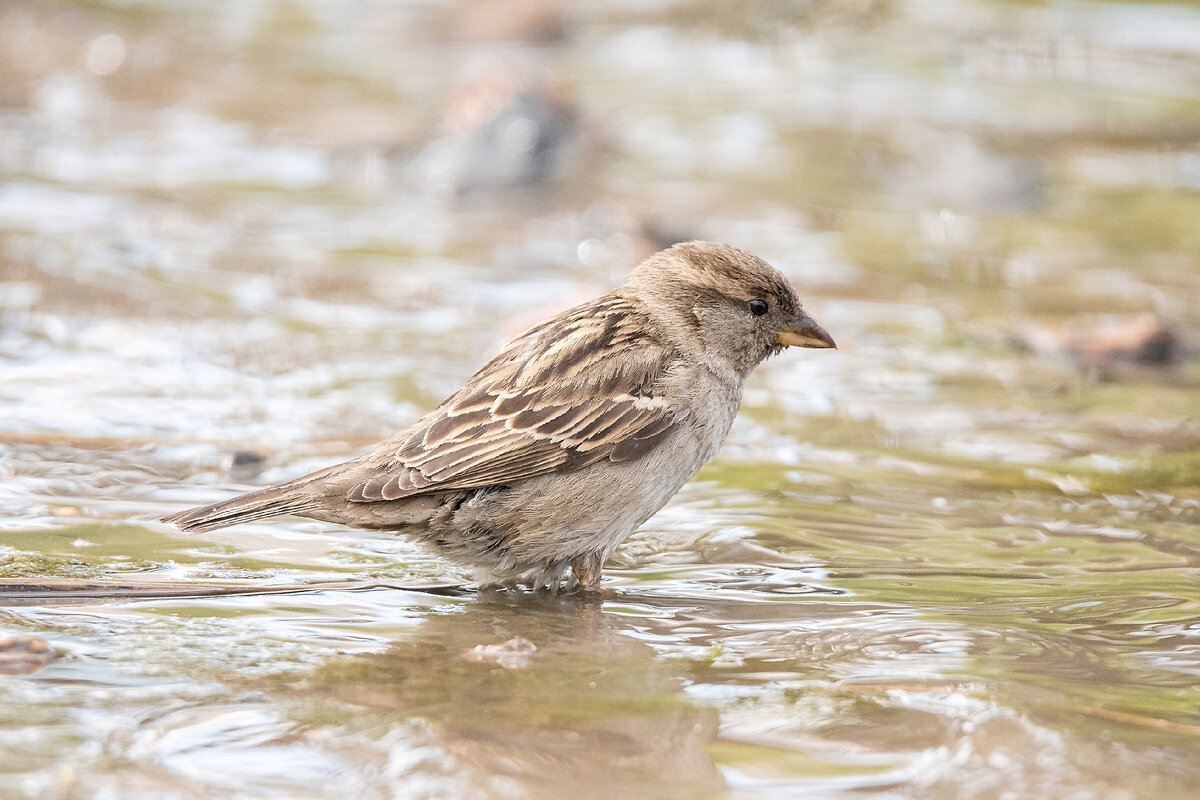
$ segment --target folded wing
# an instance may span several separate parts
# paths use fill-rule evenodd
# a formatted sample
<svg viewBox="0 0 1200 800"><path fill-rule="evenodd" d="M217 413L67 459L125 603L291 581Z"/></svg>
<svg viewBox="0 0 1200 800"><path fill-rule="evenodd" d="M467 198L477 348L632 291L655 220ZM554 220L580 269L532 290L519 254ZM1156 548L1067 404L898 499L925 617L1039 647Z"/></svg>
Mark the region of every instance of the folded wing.
<svg viewBox="0 0 1200 800"><path fill-rule="evenodd" d="M380 465L371 478L353 487L347 497L354 502L390 501L422 493L500 485L543 474L574 470L602 460L625 461L643 456L660 444L680 421L680 411L656 393L662 376L675 360L669 349L648 337L643 310L633 301L618 295L611 295L545 322L517 338L458 391L435 410L367 456Z"/></svg>

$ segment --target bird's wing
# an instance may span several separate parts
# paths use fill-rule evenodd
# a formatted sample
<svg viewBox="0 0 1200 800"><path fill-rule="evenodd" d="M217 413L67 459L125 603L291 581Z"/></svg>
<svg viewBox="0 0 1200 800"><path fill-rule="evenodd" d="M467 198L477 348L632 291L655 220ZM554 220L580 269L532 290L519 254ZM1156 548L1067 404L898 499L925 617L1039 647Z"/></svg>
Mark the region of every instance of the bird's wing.
<svg viewBox="0 0 1200 800"><path fill-rule="evenodd" d="M681 409L654 393L656 386L675 360L673 353L650 335L645 313L636 301L613 294L555 317L523 334L434 411L369 454L365 462L373 465L371 477L352 487L347 498L354 502L388 501L428 492L500 485L543 474L570 471L602 460L625 461L640 457L660 444L682 417Z"/></svg>

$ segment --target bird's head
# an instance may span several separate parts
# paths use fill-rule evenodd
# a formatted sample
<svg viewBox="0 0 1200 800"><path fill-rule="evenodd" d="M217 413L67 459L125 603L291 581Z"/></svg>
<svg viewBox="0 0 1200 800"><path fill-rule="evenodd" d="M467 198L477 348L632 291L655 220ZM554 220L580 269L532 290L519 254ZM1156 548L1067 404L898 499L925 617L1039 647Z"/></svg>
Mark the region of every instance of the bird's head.
<svg viewBox="0 0 1200 800"><path fill-rule="evenodd" d="M803 309L793 287L780 272L755 255L726 244L694 241L677 244L650 257L632 272L626 286L644 301L653 315L665 326L677 346L696 354L714 369L732 371L743 378L759 363L787 347L836 348L833 338Z"/></svg>

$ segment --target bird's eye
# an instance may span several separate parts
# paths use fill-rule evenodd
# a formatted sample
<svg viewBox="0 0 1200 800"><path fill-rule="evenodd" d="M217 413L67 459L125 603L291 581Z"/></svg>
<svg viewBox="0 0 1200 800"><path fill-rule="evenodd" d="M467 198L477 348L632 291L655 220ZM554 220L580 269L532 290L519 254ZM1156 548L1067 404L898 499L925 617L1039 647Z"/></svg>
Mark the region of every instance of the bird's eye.
<svg viewBox="0 0 1200 800"><path fill-rule="evenodd" d="M766 301L756 298L749 301L749 311L755 316L761 316L767 313L768 309L768 305Z"/></svg>

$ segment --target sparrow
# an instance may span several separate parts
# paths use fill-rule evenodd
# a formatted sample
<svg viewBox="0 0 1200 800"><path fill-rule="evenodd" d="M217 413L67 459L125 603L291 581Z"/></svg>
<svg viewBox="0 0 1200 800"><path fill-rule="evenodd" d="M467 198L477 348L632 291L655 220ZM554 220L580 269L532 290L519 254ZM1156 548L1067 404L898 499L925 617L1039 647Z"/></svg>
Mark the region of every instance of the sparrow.
<svg viewBox="0 0 1200 800"><path fill-rule="evenodd" d="M285 515L411 535L445 557L473 567L481 584L561 588L569 570L579 589L599 592L602 566L613 549L659 509L718 451L739 409L746 378L757 365L787 347L836 348L832 337L803 309L794 289L780 272L751 253L726 244L692 240L658 252L634 268L623 286L538 324L511 341L459 389L421 419L356 458L278 485L162 518L185 531L205 531Z"/></svg>

